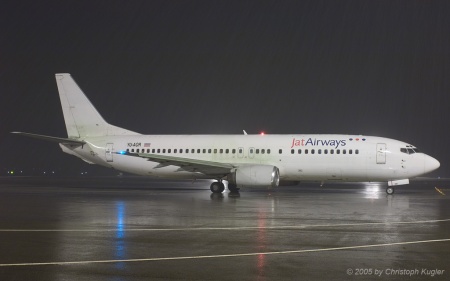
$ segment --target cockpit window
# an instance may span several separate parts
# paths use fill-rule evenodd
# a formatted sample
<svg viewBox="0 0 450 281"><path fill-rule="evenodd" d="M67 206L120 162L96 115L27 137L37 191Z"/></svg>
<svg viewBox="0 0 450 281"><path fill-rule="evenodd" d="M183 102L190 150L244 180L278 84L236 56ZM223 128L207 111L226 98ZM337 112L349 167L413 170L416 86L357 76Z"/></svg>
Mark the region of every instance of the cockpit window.
<svg viewBox="0 0 450 281"><path fill-rule="evenodd" d="M407 148L400 148L400 150L402 153L411 154L417 153L421 152L415 147L413 147L409 145L408 144Z"/></svg>

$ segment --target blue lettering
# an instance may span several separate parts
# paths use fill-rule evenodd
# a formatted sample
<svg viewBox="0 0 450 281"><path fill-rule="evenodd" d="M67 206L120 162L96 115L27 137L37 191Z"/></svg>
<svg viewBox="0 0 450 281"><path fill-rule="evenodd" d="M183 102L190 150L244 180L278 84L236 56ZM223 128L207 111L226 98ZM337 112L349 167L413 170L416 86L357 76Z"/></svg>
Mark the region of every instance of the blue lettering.
<svg viewBox="0 0 450 281"><path fill-rule="evenodd" d="M310 145L314 146L313 140L310 138L306 141L305 145Z"/></svg>

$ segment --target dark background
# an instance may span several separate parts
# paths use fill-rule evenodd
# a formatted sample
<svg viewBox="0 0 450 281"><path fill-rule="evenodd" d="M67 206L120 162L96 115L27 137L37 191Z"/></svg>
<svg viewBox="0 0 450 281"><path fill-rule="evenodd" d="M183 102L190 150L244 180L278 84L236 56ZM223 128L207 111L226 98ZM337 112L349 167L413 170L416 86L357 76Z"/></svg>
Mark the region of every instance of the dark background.
<svg viewBox="0 0 450 281"><path fill-rule="evenodd" d="M450 92L450 1L196 1L65 1L2 1L0 9L0 145L1 149L0 168L1 176L11 169L28 171L55 171L61 173L87 171L101 174L108 169L90 167L74 157L62 153L56 144L10 135L9 131L23 131L65 137L66 133L54 73L69 72L109 123L145 134L241 134L243 129L250 133L329 133L374 135L402 140L415 145L441 162L441 167L435 175L449 176L450 151L448 143Z"/></svg>

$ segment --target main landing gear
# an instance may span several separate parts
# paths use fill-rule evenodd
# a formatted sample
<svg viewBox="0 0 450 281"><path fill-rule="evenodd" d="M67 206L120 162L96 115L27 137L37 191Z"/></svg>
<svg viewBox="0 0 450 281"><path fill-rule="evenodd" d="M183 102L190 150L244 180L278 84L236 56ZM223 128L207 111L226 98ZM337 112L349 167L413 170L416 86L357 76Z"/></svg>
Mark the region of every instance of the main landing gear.
<svg viewBox="0 0 450 281"><path fill-rule="evenodd" d="M237 187L237 185L228 183L228 188L231 193L238 193L240 189L240 188Z"/></svg>
<svg viewBox="0 0 450 281"><path fill-rule="evenodd" d="M214 193L221 193L223 192L225 188L223 182L221 181L215 181L217 182L213 182L210 186L210 190Z"/></svg>
<svg viewBox="0 0 450 281"><path fill-rule="evenodd" d="M386 192L389 196L390 195L394 194L395 189L393 189L395 188L390 186L386 188Z"/></svg>
<svg viewBox="0 0 450 281"><path fill-rule="evenodd" d="M214 181L210 186L210 190L214 193L221 193L224 191L225 187L222 181ZM232 193L236 193L241 189L236 186L237 185L231 184L229 183L228 186L229 191Z"/></svg>

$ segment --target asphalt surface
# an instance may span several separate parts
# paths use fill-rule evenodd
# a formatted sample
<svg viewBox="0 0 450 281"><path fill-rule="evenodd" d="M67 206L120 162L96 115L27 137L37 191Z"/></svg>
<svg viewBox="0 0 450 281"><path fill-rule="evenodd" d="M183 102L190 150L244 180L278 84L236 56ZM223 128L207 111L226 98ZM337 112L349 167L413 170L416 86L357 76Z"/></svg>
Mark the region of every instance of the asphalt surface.
<svg viewBox="0 0 450 281"><path fill-rule="evenodd" d="M242 190L239 194L211 194L208 181L194 183L150 180L139 178L6 178L0 178L0 280L428 280L450 280L450 182L444 180L415 182L407 186L397 187L395 195L385 195L385 187L374 184L337 184L320 187L315 183L269 190L262 188Z"/></svg>

